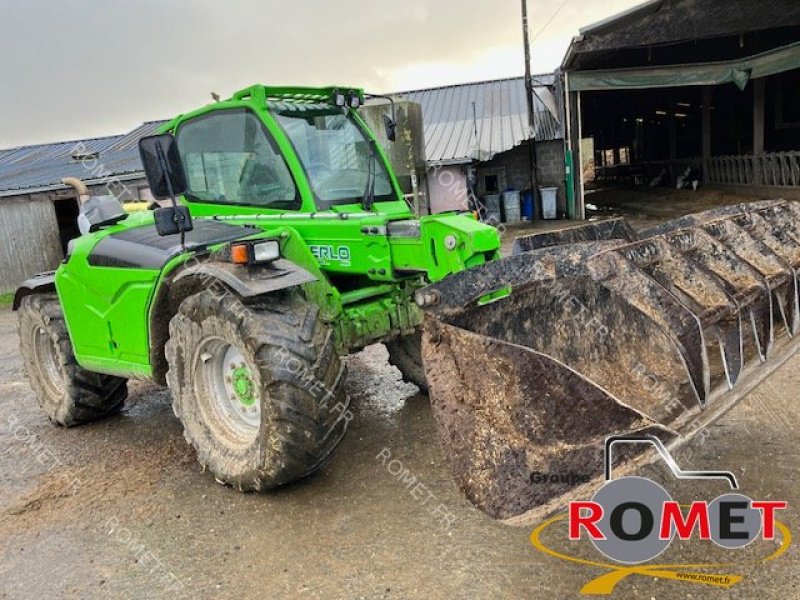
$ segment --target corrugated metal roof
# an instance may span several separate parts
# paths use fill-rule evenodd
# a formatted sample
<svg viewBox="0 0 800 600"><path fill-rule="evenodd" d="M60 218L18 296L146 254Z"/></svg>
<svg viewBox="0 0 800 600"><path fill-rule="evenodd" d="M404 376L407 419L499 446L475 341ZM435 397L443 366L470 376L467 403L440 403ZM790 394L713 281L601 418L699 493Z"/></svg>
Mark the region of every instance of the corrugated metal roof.
<svg viewBox="0 0 800 600"><path fill-rule="evenodd" d="M64 187L60 183L62 178L72 176L88 181L106 178L123 178L142 175L142 168L137 145L139 139L154 132L164 121L146 122L127 134L22 147L0 150L0 197L38 190L58 189Z"/></svg>
<svg viewBox="0 0 800 600"><path fill-rule="evenodd" d="M403 92L397 95L422 105L426 156L429 162L456 163L491 159L494 155L512 149L529 138L524 78L513 78ZM165 121L150 121L126 134L89 139L37 145L0 150L0 197L40 190L59 189L61 178L72 176L89 181L103 177L130 178L143 176L137 143L141 137L154 133ZM558 117L561 102L554 90L555 75L534 75L534 100L536 140L551 140L563 138L563 129ZM76 151L89 156L96 154L98 159L79 160L72 156Z"/></svg>
<svg viewBox="0 0 800 600"><path fill-rule="evenodd" d="M581 36L573 39L564 61L564 67L573 70L596 69L612 66L634 66L632 65L604 65L619 51L625 49L673 45L705 39L737 35L760 31L800 26L800 4L795 0L771 0L767 3L748 0L650 0L628 10L581 29ZM703 51L697 50L695 58L681 62L709 62L709 58ZM738 56L752 55L752 41L738 50ZM768 38L764 38L760 51L767 51ZM789 38L780 45L794 41L788 31ZM596 54L596 60L589 60L587 55ZM648 54L648 65L652 58ZM735 47L730 50L736 54Z"/></svg>
<svg viewBox="0 0 800 600"><path fill-rule="evenodd" d="M524 77L512 78L440 87L406 92L396 95L422 105L426 158L429 163L455 163L476 160L485 161L497 154L509 150L530 139ZM555 74L534 75L534 97L535 139L545 141L563 138L563 129L558 117L560 101L554 90Z"/></svg>

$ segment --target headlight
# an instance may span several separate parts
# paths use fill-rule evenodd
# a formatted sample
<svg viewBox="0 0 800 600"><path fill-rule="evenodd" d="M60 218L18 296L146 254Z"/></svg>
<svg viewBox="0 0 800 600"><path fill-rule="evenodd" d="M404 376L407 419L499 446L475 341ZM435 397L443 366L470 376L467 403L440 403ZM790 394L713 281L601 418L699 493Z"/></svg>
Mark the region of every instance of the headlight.
<svg viewBox="0 0 800 600"><path fill-rule="evenodd" d="M263 262L269 262L275 260L280 257L280 247L278 242L273 240L253 244L253 260L258 263Z"/></svg>
<svg viewBox="0 0 800 600"><path fill-rule="evenodd" d="M241 265L252 265L270 262L280 258L280 248L278 240L267 240L265 241L249 242L232 244L230 251L231 262Z"/></svg>

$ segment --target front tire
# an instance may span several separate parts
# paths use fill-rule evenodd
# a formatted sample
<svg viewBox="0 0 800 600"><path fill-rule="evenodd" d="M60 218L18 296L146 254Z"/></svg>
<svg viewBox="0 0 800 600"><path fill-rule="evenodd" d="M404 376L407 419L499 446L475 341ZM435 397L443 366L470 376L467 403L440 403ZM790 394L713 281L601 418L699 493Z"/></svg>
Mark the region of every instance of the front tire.
<svg viewBox="0 0 800 600"><path fill-rule="evenodd" d="M389 362L401 372L404 380L416 384L424 394L428 392L428 384L422 360L421 341L421 330L417 329L415 333L393 339L385 344L389 353Z"/></svg>
<svg viewBox="0 0 800 600"><path fill-rule="evenodd" d="M69 427L89 422L117 413L122 407L127 396L127 379L87 371L77 364L58 298L53 295L32 295L23 298L19 311L19 324L20 346L25 372L43 410L52 421L60 425Z"/></svg>
<svg viewBox="0 0 800 600"><path fill-rule="evenodd" d="M170 339L165 349L168 363L167 383L173 394L174 409L183 424L185 438L195 448L199 462L210 469L220 483L231 485L242 491L262 491L305 477L321 467L344 436L350 416L343 386L345 369L336 351L332 328L322 321L317 307L305 301L300 292L295 290L254 304L245 304L231 294L218 295L206 290L184 300L170 324Z"/></svg>

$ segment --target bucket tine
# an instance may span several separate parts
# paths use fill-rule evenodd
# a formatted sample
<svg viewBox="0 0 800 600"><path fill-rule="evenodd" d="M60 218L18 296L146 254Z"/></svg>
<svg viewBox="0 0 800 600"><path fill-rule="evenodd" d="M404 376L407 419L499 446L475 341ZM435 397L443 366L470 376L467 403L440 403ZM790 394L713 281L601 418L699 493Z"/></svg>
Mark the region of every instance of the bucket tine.
<svg viewBox="0 0 800 600"><path fill-rule="evenodd" d="M755 212L741 216L736 223L742 227L753 237L760 238L765 245L785 262L793 273L794 281L790 286L786 296L778 296L788 333L795 336L800 329L800 231L796 236L791 225L791 212L785 205L766 211Z"/></svg>
<svg viewBox="0 0 800 600"><path fill-rule="evenodd" d="M747 314L747 328L751 329L750 310L746 308L757 302L769 302L770 292L766 284L755 269L740 259L726 246L700 228L671 233L664 236L668 244L703 272L719 283L730 300L729 310L718 314L718 325L724 330L732 327L738 333L722 334L724 345L724 359L731 381L735 383L746 359L744 352L743 311ZM755 347L753 353L762 356L765 350L758 341L764 337L753 332L752 343L747 345Z"/></svg>
<svg viewBox="0 0 800 600"><path fill-rule="evenodd" d="M766 311L757 316L751 311L753 317L759 317L757 328L764 358L768 356L775 340L776 312L777 296L791 293L796 296L796 273L784 260L759 239L755 239L748 231L736 223L734 219L725 219L706 224L703 229L730 249L738 257L757 271L769 293ZM765 237L770 234L764 230L761 234ZM787 330L791 330L787 323Z"/></svg>
<svg viewBox="0 0 800 600"><path fill-rule="evenodd" d="M695 397L700 406L704 406L710 390L709 362L705 345L705 335L700 317L659 281L644 270L647 265L662 262L664 246L657 241L643 241L624 247L624 255L617 252L606 252L590 259L590 265L596 278L602 278L603 284L621 297L625 297L631 308L640 311L656 324L672 339L682 356L687 368Z"/></svg>
<svg viewBox="0 0 800 600"><path fill-rule="evenodd" d="M741 319L737 319L737 327L729 329L726 332L717 332L717 338L725 372L727 383L730 390L735 384L738 380L744 364L742 336Z"/></svg>

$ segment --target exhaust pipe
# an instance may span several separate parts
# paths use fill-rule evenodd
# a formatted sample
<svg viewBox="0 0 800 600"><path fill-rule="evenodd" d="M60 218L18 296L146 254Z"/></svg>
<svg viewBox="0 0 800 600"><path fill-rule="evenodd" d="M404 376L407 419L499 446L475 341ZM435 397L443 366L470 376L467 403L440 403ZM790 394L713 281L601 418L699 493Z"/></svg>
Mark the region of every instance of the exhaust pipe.
<svg viewBox="0 0 800 600"><path fill-rule="evenodd" d="M83 205L90 197L88 189L84 182L77 178L73 177L67 177L60 180L62 184L72 187L77 192L80 204Z"/></svg>

